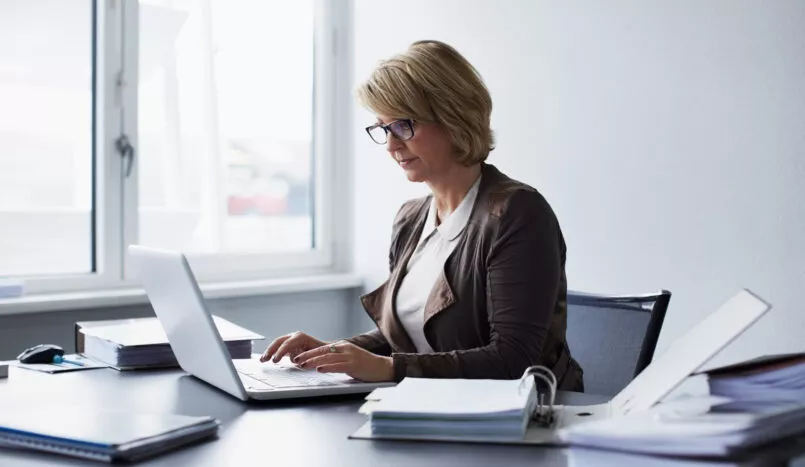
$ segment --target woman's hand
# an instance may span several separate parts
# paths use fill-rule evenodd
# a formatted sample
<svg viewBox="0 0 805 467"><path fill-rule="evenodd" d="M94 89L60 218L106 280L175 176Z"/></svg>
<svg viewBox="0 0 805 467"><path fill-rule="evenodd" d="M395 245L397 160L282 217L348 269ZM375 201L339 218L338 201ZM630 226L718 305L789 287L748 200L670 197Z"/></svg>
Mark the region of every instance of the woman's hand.
<svg viewBox="0 0 805 467"><path fill-rule="evenodd" d="M324 345L302 353L295 358L293 362L301 367L327 373L332 372L344 373L356 379L367 382L386 381L392 381L394 378L393 361L391 357L379 356L348 342L340 341L336 343Z"/></svg>
<svg viewBox="0 0 805 467"><path fill-rule="evenodd" d="M293 361L296 356L306 351L326 345L327 343L301 332L296 332L276 338L267 348L260 358L260 362L265 362L273 358L273 362L278 363L286 354Z"/></svg>

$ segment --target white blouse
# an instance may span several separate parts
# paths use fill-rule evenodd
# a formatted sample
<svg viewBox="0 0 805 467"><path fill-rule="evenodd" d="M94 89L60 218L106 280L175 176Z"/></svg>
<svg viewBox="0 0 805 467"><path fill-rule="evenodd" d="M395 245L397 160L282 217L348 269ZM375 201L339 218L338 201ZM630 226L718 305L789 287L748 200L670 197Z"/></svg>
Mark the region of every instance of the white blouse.
<svg viewBox="0 0 805 467"><path fill-rule="evenodd" d="M428 297L444 267L446 260L457 244L460 236L466 226L476 200L481 177L478 177L457 208L437 226L436 222L437 210L434 198L431 202L426 221L416 249L410 258L396 298L396 310L401 323L416 347L418 353L434 353L424 335L424 309Z"/></svg>

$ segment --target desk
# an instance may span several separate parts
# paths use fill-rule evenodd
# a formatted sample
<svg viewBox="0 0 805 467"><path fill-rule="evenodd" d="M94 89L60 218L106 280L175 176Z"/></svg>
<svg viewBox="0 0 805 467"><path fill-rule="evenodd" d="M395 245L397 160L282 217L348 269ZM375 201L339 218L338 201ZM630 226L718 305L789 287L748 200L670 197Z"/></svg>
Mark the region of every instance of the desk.
<svg viewBox="0 0 805 467"><path fill-rule="evenodd" d="M328 466L407 466L523 466L652 465L652 458L624 455L591 450L549 448L543 447L349 440L348 436L367 419L357 412L363 396L307 399L303 401L276 401L258 404L246 404L177 370L164 370L144 372L119 372L109 369L91 370L50 375L12 367L9 380L0 380L0 398L25 402L62 399L64 403L89 407L123 408L146 412L169 412L192 415L210 415L222 421L218 439L168 453L135 465L150 466ZM104 465L41 453L0 450L0 466L34 466ZM561 401L566 404L591 404L605 401L605 397L574 393L561 393ZM678 465L675 461L661 459L660 466ZM699 463L681 462L682 467L699 467ZM779 462L771 465L787 465Z"/></svg>

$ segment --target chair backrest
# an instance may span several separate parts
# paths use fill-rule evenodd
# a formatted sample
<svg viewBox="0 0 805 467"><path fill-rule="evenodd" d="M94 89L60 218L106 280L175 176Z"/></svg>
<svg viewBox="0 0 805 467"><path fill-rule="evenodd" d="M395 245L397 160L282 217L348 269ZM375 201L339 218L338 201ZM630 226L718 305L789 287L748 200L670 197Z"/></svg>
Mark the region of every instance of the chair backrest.
<svg viewBox="0 0 805 467"><path fill-rule="evenodd" d="M567 339L572 357L580 364L584 372L584 386L587 393L613 396L618 393L651 362L671 296L669 291L663 290L658 293L639 295L600 295L568 290Z"/></svg>

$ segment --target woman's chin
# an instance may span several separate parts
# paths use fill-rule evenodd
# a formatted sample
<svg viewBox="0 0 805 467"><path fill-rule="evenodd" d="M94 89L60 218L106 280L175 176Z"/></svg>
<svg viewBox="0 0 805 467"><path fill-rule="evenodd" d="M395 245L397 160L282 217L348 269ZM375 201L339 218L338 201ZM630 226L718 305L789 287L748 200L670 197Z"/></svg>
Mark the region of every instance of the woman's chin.
<svg viewBox="0 0 805 467"><path fill-rule="evenodd" d="M422 174L417 171L413 170L405 170L405 174L407 178L410 182L422 182L426 179L422 176Z"/></svg>

